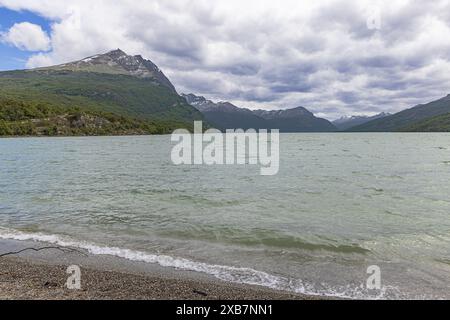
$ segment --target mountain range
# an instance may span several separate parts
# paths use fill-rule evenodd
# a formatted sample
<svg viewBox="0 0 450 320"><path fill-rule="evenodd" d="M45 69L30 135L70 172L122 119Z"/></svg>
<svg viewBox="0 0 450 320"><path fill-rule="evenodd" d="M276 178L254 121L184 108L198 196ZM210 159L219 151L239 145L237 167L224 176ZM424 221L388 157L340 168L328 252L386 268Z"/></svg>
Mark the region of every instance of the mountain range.
<svg viewBox="0 0 450 320"><path fill-rule="evenodd" d="M380 119L391 115L392 114L382 112L374 116L345 116L331 122L341 131L344 131L353 127L369 122L373 120Z"/></svg>
<svg viewBox="0 0 450 320"><path fill-rule="evenodd" d="M205 118L213 127L223 131L227 129L278 129L282 132L288 133L291 132L332 132L337 131L337 128L327 120L315 117L314 114L303 107L299 107L290 109L269 111L265 110L252 110L244 108L240 108L228 102L220 102L216 103L203 97L192 94L182 94L186 101L201 112Z"/></svg>
<svg viewBox="0 0 450 320"><path fill-rule="evenodd" d="M93 135L116 134L160 134L169 133L178 128L192 129L194 120L202 120L207 122L206 127L215 127L220 130L233 129L278 129L282 132L334 132L338 131L359 132L423 131L450 131L450 95L435 101L408 109L392 115L383 113L372 117L357 116L339 119L333 122L319 118L303 107L279 110L252 110L236 106L229 102L215 102L194 94L178 94L173 84L155 64L139 55L129 55L118 49L106 53L96 55L77 61L44 68L0 72L0 135Z"/></svg>
<svg viewBox="0 0 450 320"><path fill-rule="evenodd" d="M374 116L357 116L343 117L332 122L325 119L315 117L313 113L302 107L297 108L271 111L263 110L252 110L238 107L228 102L220 102L216 103L203 97L192 94L180 94L190 104L200 111L211 125L221 130L238 128L245 129L253 128L258 129L280 129L280 132L404 132L450 132L450 95L429 103L420 105L407 109L395 114L381 113Z"/></svg>

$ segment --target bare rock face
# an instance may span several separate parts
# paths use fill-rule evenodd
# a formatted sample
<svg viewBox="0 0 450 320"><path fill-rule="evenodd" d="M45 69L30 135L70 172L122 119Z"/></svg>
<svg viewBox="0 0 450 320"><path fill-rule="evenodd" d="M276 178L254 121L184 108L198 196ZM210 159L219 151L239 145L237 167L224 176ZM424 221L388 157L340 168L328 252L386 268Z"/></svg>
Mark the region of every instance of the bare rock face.
<svg viewBox="0 0 450 320"><path fill-rule="evenodd" d="M69 116L65 119L67 123L65 124L72 128L101 128L107 125L111 122L105 119L97 116L78 114L75 115Z"/></svg>
<svg viewBox="0 0 450 320"><path fill-rule="evenodd" d="M202 112L214 112L221 111L219 112L237 113L241 113L252 114L251 110L244 108L240 108L228 102L220 102L216 103L201 96L197 96L193 94L180 94L189 104L193 106L198 110Z"/></svg>
<svg viewBox="0 0 450 320"><path fill-rule="evenodd" d="M65 70L78 71L93 72L115 74L121 74L128 75L140 78L151 79L160 85L165 87L176 93L175 88L169 80L164 74L152 61L144 59L141 55L134 55L136 56L127 55L124 51L117 49L104 54L95 55L78 61L68 63L53 67L46 68L42 68L42 70L48 69Z"/></svg>

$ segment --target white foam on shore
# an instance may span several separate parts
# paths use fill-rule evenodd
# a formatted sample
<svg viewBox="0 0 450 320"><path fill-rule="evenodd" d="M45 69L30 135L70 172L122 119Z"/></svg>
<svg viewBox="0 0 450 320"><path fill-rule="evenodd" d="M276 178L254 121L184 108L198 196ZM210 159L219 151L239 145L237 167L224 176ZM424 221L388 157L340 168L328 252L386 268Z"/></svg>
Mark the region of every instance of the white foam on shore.
<svg viewBox="0 0 450 320"><path fill-rule="evenodd" d="M297 279L290 279L283 277L275 276L264 272L249 268L235 267L210 264L198 262L183 258L152 254L140 251L114 247L101 246L83 241L78 241L65 236L53 235L48 235L40 233L27 233L15 230L0 228L0 239L9 240L44 242L62 247L66 247L82 249L94 255L105 255L118 257L132 261L157 264L163 267L175 268L181 270L198 272L210 275L224 281L242 284L263 286L273 289L287 291L300 294L355 299L383 299L386 293L384 289L378 296L368 295L362 287L328 288L318 290L312 285Z"/></svg>

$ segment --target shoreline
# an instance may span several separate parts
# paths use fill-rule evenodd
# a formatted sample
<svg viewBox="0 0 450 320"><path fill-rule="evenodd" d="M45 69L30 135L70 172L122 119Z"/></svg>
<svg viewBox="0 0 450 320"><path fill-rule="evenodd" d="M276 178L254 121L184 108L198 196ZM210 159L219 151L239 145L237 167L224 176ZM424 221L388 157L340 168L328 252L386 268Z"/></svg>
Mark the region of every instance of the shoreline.
<svg viewBox="0 0 450 320"><path fill-rule="evenodd" d="M167 136L172 134L170 133L166 133L168 134L138 134L110 135L55 135L51 136L41 135L33 135L11 136L1 136L0 134L0 139L13 139L34 138L38 139L53 138L80 138L101 137L140 137L151 136L149 137L158 136Z"/></svg>
<svg viewBox="0 0 450 320"><path fill-rule="evenodd" d="M257 286L222 281L212 276L169 268L146 263L135 262L111 256L102 256L89 254L83 250L64 248L59 249L54 246L38 242L10 240L0 240L0 255L9 252L16 252L28 248L43 249L39 251L27 250L21 253L0 257L0 299L5 300L152 300L317 300L330 299L325 297L303 295ZM65 272L70 265L78 265L81 270L81 290L69 290L66 286L67 277L71 276Z"/></svg>

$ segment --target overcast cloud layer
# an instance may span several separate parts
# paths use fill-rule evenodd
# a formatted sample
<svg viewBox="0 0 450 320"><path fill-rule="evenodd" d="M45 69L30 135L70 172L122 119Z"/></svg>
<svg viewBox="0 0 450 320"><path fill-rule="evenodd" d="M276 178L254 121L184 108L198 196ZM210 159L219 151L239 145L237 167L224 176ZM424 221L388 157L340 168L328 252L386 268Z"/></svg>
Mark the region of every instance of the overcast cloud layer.
<svg viewBox="0 0 450 320"><path fill-rule="evenodd" d="M156 63L168 76L180 92L200 94L215 100L227 100L243 107L272 109L305 106L317 114L331 119L346 114L374 114L382 111L393 112L438 98L450 93L450 0L418 1L409 0L369 1L327 1L201 0L197 1L177 0L149 0L145 1L123 0L79 0L75 1L55 0L0 0L0 5L13 10L30 10L53 21L49 43L45 43L46 35L40 37L44 42L28 48L22 42L22 50L51 50L34 54L27 63L28 67L53 65L120 48L130 54L141 54Z"/></svg>

